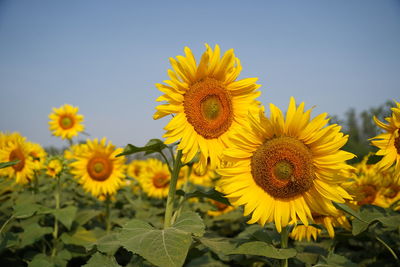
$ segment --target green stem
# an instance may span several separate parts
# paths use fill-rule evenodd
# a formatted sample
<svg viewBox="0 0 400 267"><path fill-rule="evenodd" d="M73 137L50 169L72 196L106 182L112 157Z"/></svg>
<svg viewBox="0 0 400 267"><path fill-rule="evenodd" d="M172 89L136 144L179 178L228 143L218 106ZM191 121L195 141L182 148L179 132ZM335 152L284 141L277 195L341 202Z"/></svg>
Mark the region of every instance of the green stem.
<svg viewBox="0 0 400 267"><path fill-rule="evenodd" d="M170 173L172 174L172 170L169 162L167 158L163 152L161 150L160 152L161 156L162 156L166 163L168 167Z"/></svg>
<svg viewBox="0 0 400 267"><path fill-rule="evenodd" d="M107 235L111 230L111 199L109 195L107 193L106 200L106 230Z"/></svg>
<svg viewBox="0 0 400 267"><path fill-rule="evenodd" d="M179 199L178 207L174 214L173 213L172 219L172 221L173 223L180 214L182 210L184 202L185 202L185 196L181 196ZM187 175L185 178L185 182L183 186L183 190L186 194L187 193L190 191L188 190L189 186L189 182L190 176L192 172L193 165L189 165L188 167L189 167L187 174Z"/></svg>
<svg viewBox="0 0 400 267"><path fill-rule="evenodd" d="M72 138L68 138L67 140L70 148L71 147L73 146L73 142Z"/></svg>
<svg viewBox="0 0 400 267"><path fill-rule="evenodd" d="M288 246L288 234L289 236L288 226L286 226L282 228L281 235L281 248L287 248ZM282 259L281 262L281 267L288 267L288 259Z"/></svg>
<svg viewBox="0 0 400 267"><path fill-rule="evenodd" d="M59 226L57 217L55 217L54 225L53 238L54 242L53 243L52 257L54 257L57 253L58 234ZM57 179L57 182L55 194L55 206L56 212L58 212L60 208L60 199L61 191L60 176L58 175L56 179Z"/></svg>
<svg viewBox="0 0 400 267"><path fill-rule="evenodd" d="M182 165L181 163L182 151L178 150L176 158L174 162L173 172L172 172L167 201L165 214L164 223L164 228L170 227L172 223L171 221L174 205L174 201L176 190L177 181L178 179L180 170Z"/></svg>

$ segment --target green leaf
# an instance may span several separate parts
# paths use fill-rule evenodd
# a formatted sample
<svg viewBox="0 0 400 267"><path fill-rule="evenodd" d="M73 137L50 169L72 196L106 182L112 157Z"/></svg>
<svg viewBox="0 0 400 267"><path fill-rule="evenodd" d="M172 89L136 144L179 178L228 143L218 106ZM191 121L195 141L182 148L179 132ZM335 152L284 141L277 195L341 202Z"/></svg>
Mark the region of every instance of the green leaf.
<svg viewBox="0 0 400 267"><path fill-rule="evenodd" d="M348 206L346 204L333 202L333 204L337 209L341 210L346 213L354 217L363 222L365 222L362 218L359 213L355 211Z"/></svg>
<svg viewBox="0 0 400 267"><path fill-rule="evenodd" d="M98 252L94 254L87 263L88 264L83 265L83 267L119 267L120 265L118 264L113 256L108 257Z"/></svg>
<svg viewBox="0 0 400 267"><path fill-rule="evenodd" d="M20 246L20 247L24 247L28 245L32 244L43 237L46 234L52 233L53 228L49 227L42 227L35 223L36 224L31 224L24 228L24 232L20 234L21 241Z"/></svg>
<svg viewBox="0 0 400 267"><path fill-rule="evenodd" d="M212 199L219 202L230 206L232 204L230 204L228 199L224 197L222 193L213 189L210 190L206 192L198 190L195 191L190 193L185 193L185 192L181 190L177 190L176 193L178 195L183 196L187 199L196 197L197 198L203 198L201 197Z"/></svg>
<svg viewBox="0 0 400 267"><path fill-rule="evenodd" d="M116 251L122 246L120 242L117 237L118 234L116 233L112 233L101 238L96 242L97 250L104 253L111 255L115 254Z"/></svg>
<svg viewBox="0 0 400 267"><path fill-rule="evenodd" d="M18 244L18 236L15 234L11 232L5 232L0 235L0 254L4 249L19 245Z"/></svg>
<svg viewBox="0 0 400 267"><path fill-rule="evenodd" d="M269 244L259 241L254 241L252 242L248 242L238 246L238 247L234 249L230 252L227 254L241 254L252 255L263 256L271 258L280 259L287 259L296 256L297 252L295 249L279 249Z"/></svg>
<svg viewBox="0 0 400 267"><path fill-rule="evenodd" d="M212 238L207 237L203 237L198 240L205 246L209 248L213 251L218 254L225 254L225 255L234 250L236 246L234 242L232 242L232 239L219 237L210 237Z"/></svg>
<svg viewBox="0 0 400 267"><path fill-rule="evenodd" d="M73 206L69 206L58 210L53 210L53 212L52 212L56 218L58 220L68 229L70 229L73 221L75 217L77 210L78 210L77 207Z"/></svg>
<svg viewBox="0 0 400 267"><path fill-rule="evenodd" d="M34 203L19 203L14 206L14 212L13 216L18 219L28 218L32 216L42 208L43 207L39 205Z"/></svg>
<svg viewBox="0 0 400 267"><path fill-rule="evenodd" d="M184 262L192 241L191 235L190 234L174 228L169 228L162 230L155 229L147 223L136 219L134 219L127 223L122 230L118 238L126 249L141 256L153 264L162 267L182 266Z"/></svg>
<svg viewBox="0 0 400 267"><path fill-rule="evenodd" d="M375 206L371 205L366 205L361 208L360 214L361 220L357 219L357 218L352 221L352 228L353 226L352 233L353 235L357 235L364 231L368 229L369 225L370 225L378 221L382 223L385 226L391 228L397 228L400 223L400 215L391 215L387 214L386 210L380 207Z"/></svg>
<svg viewBox="0 0 400 267"><path fill-rule="evenodd" d="M201 218L197 213L190 211L186 211L181 214L173 225L174 228L180 230L184 231L188 233L192 233L196 236L201 236L204 234L205 230L205 226Z"/></svg>
<svg viewBox="0 0 400 267"><path fill-rule="evenodd" d="M33 261L29 262L28 267L40 267L47 266L51 267L55 266L55 264L51 262L51 261L47 255L43 254L38 254L31 260Z"/></svg>
<svg viewBox="0 0 400 267"><path fill-rule="evenodd" d="M93 231L89 231L82 227L79 227L74 234L71 235L67 233L63 233L61 236L61 240L66 244L73 245L81 246L85 247L91 245L97 241L96 235Z"/></svg>
<svg viewBox="0 0 400 267"><path fill-rule="evenodd" d="M164 148L168 148L167 147L161 140L157 139L151 139L145 146L141 147L139 147L129 144L125 147L123 152L117 155L117 157L121 156L128 155L140 152L146 152L146 155L149 154L157 152L161 152Z"/></svg>
<svg viewBox="0 0 400 267"><path fill-rule="evenodd" d="M102 212L98 210L94 210L90 209L91 210L81 210L76 213L75 218L75 222L79 223L77 224L79 225L83 225L87 223L88 221L97 216Z"/></svg>
<svg viewBox="0 0 400 267"><path fill-rule="evenodd" d="M315 264L318 261L319 255L314 253L304 252L300 252L302 253L296 253L298 254L294 257L304 263L309 264L311 266Z"/></svg>
<svg viewBox="0 0 400 267"><path fill-rule="evenodd" d="M330 253L327 258L321 255L320 260L317 265L313 266L316 267L318 266L323 267L335 267L339 266L348 267L357 267L358 265L350 261L350 260L343 256L336 254Z"/></svg>
<svg viewBox="0 0 400 267"><path fill-rule="evenodd" d="M1 162L0 165L0 169L15 165L19 163L21 161L19 160L14 160L16 161L5 162Z"/></svg>

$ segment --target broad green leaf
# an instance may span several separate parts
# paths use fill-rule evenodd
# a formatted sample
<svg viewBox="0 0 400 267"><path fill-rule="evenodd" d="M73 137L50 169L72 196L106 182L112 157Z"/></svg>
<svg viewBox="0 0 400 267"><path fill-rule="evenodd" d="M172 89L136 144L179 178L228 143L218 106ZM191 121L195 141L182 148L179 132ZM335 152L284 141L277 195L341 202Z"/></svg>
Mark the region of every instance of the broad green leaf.
<svg viewBox="0 0 400 267"><path fill-rule="evenodd" d="M269 244L259 241L255 241L251 242L248 242L238 246L238 247L234 249L230 252L227 254L241 254L252 255L263 256L271 258L280 259L287 259L295 256L297 252L296 251L295 249L279 249Z"/></svg>
<svg viewBox="0 0 400 267"><path fill-rule="evenodd" d="M146 154L152 154L150 153L160 152L165 148L167 147L161 140L157 139L151 139L146 145L142 147L138 147L131 144L129 144L125 147L123 152L117 155L117 157L121 156L128 155L140 152L146 152Z"/></svg>
<svg viewBox="0 0 400 267"><path fill-rule="evenodd" d="M377 220L381 222L384 226L396 228L400 227L400 214L396 215L394 215L390 216L377 218Z"/></svg>
<svg viewBox="0 0 400 267"><path fill-rule="evenodd" d="M370 205L366 205L361 208L360 214L361 220L357 219L357 218L352 221L352 234L357 235L364 231L368 229L369 225L379 221L385 226L390 227L394 227L398 226L400 222L399 220L400 216L398 215L388 215L385 209L376 206Z"/></svg>
<svg viewBox="0 0 400 267"><path fill-rule="evenodd" d="M120 265L118 264L113 256L108 257L98 252L94 254L87 263L88 264L83 265L83 267L119 267Z"/></svg>
<svg viewBox="0 0 400 267"><path fill-rule="evenodd" d="M200 198L202 197L212 199L219 202L230 206L232 204L230 204L228 199L224 197L222 193L215 190L216 189L212 189L210 190L205 192L203 191L197 190L193 192L189 193L185 193L185 192L181 190L177 190L176 193L178 195L183 196L187 199L197 197L195 198Z"/></svg>
<svg viewBox="0 0 400 267"><path fill-rule="evenodd" d="M198 240L205 246L209 248L216 253L221 254L228 254L235 249L236 246L232 239L219 237L213 237L209 238L207 237L203 237Z"/></svg>
<svg viewBox="0 0 400 267"><path fill-rule="evenodd" d="M96 242L97 250L104 253L111 255L115 254L116 251L122 246L120 242L117 238L118 233L112 233L101 238Z"/></svg>
<svg viewBox="0 0 400 267"><path fill-rule="evenodd" d="M42 227L35 223L36 224L31 224L24 228L24 232L20 234L21 241L20 246L20 247L24 247L28 245L32 244L43 237L46 234L52 233L53 229L50 227Z"/></svg>
<svg viewBox="0 0 400 267"><path fill-rule="evenodd" d="M302 262L311 265L315 265L313 264L317 263L319 256L318 254L306 252L302 252L300 253L296 253L298 254L294 257L296 258Z"/></svg>
<svg viewBox="0 0 400 267"><path fill-rule="evenodd" d="M192 233L196 236L201 236L204 234L205 230L205 226L201 218L197 213L190 211L186 211L181 214L173 225L174 228L180 230L184 231L188 233Z"/></svg>
<svg viewBox="0 0 400 267"><path fill-rule="evenodd" d="M16 161L2 162L0 164L0 169L15 165L19 163L21 161L19 160L14 160Z"/></svg>
<svg viewBox="0 0 400 267"><path fill-rule="evenodd" d="M28 267L39 267L48 266L50 267L57 266L53 263L52 263L48 256L44 254L38 254L31 260L33 261L29 262Z"/></svg>
<svg viewBox="0 0 400 267"><path fill-rule="evenodd" d="M73 221L75 217L77 210L78 210L77 207L73 206L69 206L58 210L53 210L53 212L52 212L57 219L58 220L68 229L70 229Z"/></svg>
<svg viewBox="0 0 400 267"><path fill-rule="evenodd" d="M11 232L5 232L0 235L0 254L4 249L19 245L18 244L18 235Z"/></svg>
<svg viewBox="0 0 400 267"><path fill-rule="evenodd" d="M194 258L196 259L189 261L186 265L185 263L185 267L229 267L229 265L224 264L224 263L213 258L209 253L206 254L200 257Z"/></svg>
<svg viewBox="0 0 400 267"><path fill-rule="evenodd" d="M134 219L127 223L122 230L118 238L126 249L141 256L153 264L162 267L169 267L182 266L184 262L192 241L191 235L190 234L174 228L169 228L162 230L155 229L147 223L136 219Z"/></svg>
<svg viewBox="0 0 400 267"><path fill-rule="evenodd" d="M34 203L19 203L14 206L14 212L13 216L18 219L28 218L32 216L42 208L42 206Z"/></svg>
<svg viewBox="0 0 400 267"><path fill-rule="evenodd" d="M362 218L359 213L355 211L348 206L346 204L333 202L333 204L337 209L341 210L346 213L356 218L361 221L365 222Z"/></svg>
<svg viewBox="0 0 400 267"><path fill-rule="evenodd" d="M102 212L98 210L89 209L91 210L81 210L76 213L75 218L75 222L79 223L77 224L79 225L83 225L87 223L88 221L97 216Z"/></svg>
<svg viewBox="0 0 400 267"><path fill-rule="evenodd" d="M321 255L320 260L314 267L318 267L316 266L323 267L335 267L339 266L348 267L357 267L357 264L354 263L345 257L340 255L331 253L326 257L325 257Z"/></svg>
<svg viewBox="0 0 400 267"><path fill-rule="evenodd" d="M91 245L97 241L96 235L93 231L89 231L82 227L79 227L74 234L71 235L67 233L63 233L61 236L61 240L66 244L81 246L85 247Z"/></svg>

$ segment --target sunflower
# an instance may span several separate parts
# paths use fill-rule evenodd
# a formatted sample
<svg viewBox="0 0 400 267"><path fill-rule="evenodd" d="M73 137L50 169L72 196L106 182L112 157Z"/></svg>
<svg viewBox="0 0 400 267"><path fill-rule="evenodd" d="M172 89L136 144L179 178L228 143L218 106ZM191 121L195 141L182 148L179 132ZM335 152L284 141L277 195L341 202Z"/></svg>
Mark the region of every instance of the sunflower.
<svg viewBox="0 0 400 267"><path fill-rule="evenodd" d="M141 172L143 172L146 164L146 161L142 160L133 160L128 164L127 169L127 174L128 176L137 180L140 176Z"/></svg>
<svg viewBox="0 0 400 267"><path fill-rule="evenodd" d="M84 127L82 123L84 118L83 115L77 114L79 109L79 108L70 105L66 104L58 108L53 108L53 112L49 116L50 121L49 122L49 128L53 135L61 137L63 139L72 139L73 137L78 135L78 133L83 131Z"/></svg>
<svg viewBox="0 0 400 267"><path fill-rule="evenodd" d="M45 151L42 147L42 146L36 143L30 143L31 150L29 154L31 156L35 166L35 170L39 170L43 168L46 158L47 153Z"/></svg>
<svg viewBox="0 0 400 267"><path fill-rule="evenodd" d="M371 143L380 149L376 154L377 155L383 156L382 160L378 164L379 168L384 170L390 168L395 162L395 176L398 182L400 182L400 103L396 102L396 107L391 108L392 112L392 116L384 119L389 123L387 124L380 121L375 117L374 118L375 123L386 132L377 136L372 139Z"/></svg>
<svg viewBox="0 0 400 267"><path fill-rule="evenodd" d="M150 197L158 198L160 199L166 197L168 194L170 181L171 177L167 164L159 160L152 158L146 160L146 165L144 171L140 172L139 181L144 192Z"/></svg>
<svg viewBox="0 0 400 267"><path fill-rule="evenodd" d="M33 178L35 165L32 158L30 154L32 150L30 143L26 141L26 138L22 136L18 133L12 133L10 134L1 134L0 141L0 162L7 162L12 161L19 160L19 162L13 166L1 169L1 175L3 175L11 178L15 178L16 183L21 184L26 184Z"/></svg>
<svg viewBox="0 0 400 267"><path fill-rule="evenodd" d="M383 207L388 207L387 200L385 196L396 184L394 178L394 167L389 167L391 168L382 171L378 164L366 164L370 156L365 156L361 162L355 165L354 174L351 180L343 184L347 191L353 195L353 204L360 206L368 204L371 204Z"/></svg>
<svg viewBox="0 0 400 267"><path fill-rule="evenodd" d="M213 200L211 200L211 202L214 208L214 210L211 210L207 211L207 214L210 216L214 217L222 215L230 212L236 209L232 206L227 205L223 203Z"/></svg>
<svg viewBox="0 0 400 267"><path fill-rule="evenodd" d="M124 150L121 148L117 148L110 142L106 143L106 138L104 138L100 141L97 139L87 141L86 145L80 147L79 153L74 155L75 161L70 164L71 168L71 172L78 180L85 190L89 192L96 197L115 194L118 189L124 184L125 172L125 157L115 157Z"/></svg>
<svg viewBox="0 0 400 267"><path fill-rule="evenodd" d="M257 222L262 226L267 222L275 222L278 232L291 221L300 221L306 226L312 219L311 212L327 215L335 214L336 210L333 205L333 201L341 203L352 197L339 185L347 179L341 175L341 170L353 168L344 162L354 157L352 153L346 152L339 149L347 142L348 137L340 132L341 127L335 124L324 127L328 121L326 113L319 115L310 121L311 110L304 111L304 102L297 107L294 98L291 98L285 120L280 109L270 104L271 115L268 119L262 111L255 115L249 113L249 124L236 132L232 139L233 147L224 151L224 158L231 163L217 171L222 175L219 185L234 206L244 205L244 215L252 214L249 224Z"/></svg>
<svg viewBox="0 0 400 267"><path fill-rule="evenodd" d="M64 154L64 158L68 160L73 160L73 159L81 154L81 152L85 150L87 146L88 145L84 143L82 144L75 144L71 146L67 149L65 150L63 154Z"/></svg>
<svg viewBox="0 0 400 267"><path fill-rule="evenodd" d="M338 216L328 216L316 214L313 214L315 224L324 226L328 233L330 238L334 239L335 233L334 228L339 227L344 228L349 230L351 227L346 217L338 211ZM310 242L312 236L315 241L322 231L322 230L318 228L311 225L306 226L304 225L296 225L291 232L290 237L297 241L301 241L305 239Z"/></svg>
<svg viewBox="0 0 400 267"><path fill-rule="evenodd" d="M214 179L215 179L217 175L215 171L209 167L205 168L200 168L196 162L193 166L189 179L192 184L200 186L208 187L212 187L214 184Z"/></svg>
<svg viewBox="0 0 400 267"><path fill-rule="evenodd" d="M46 167L46 174L54 178L62 171L63 165L61 161L58 159L56 158L49 161Z"/></svg>
<svg viewBox="0 0 400 267"><path fill-rule="evenodd" d="M249 108L258 105L255 100L261 93L255 90L260 86L256 84L257 78L250 78L237 80L242 68L239 59L235 57L233 49L227 51L221 58L219 45L216 45L214 50L206 44L206 51L202 56L198 66L190 49L185 46L185 56L177 56L177 59L169 58L173 70L168 70L169 80L163 81L167 84L156 84L157 88L164 93L156 101L167 102L156 107L157 111L152 118L158 119L170 114L176 114L165 127L166 132L163 136L167 145L181 140L177 148L183 152L183 162L190 162L200 150L200 163L202 167L206 167L208 160L213 169L220 164L220 158L224 149L232 145L228 137L230 133L244 122Z"/></svg>

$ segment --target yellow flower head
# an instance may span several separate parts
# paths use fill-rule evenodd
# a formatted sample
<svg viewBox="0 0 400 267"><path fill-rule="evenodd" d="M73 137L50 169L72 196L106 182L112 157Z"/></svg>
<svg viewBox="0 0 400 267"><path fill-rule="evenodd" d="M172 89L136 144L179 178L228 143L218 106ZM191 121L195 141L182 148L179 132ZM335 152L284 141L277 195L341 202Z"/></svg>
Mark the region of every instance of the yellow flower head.
<svg viewBox="0 0 400 267"><path fill-rule="evenodd" d="M343 184L346 188L353 196L354 203L360 206L368 204L372 204L386 208L389 207L392 202L392 198L386 198L386 194L395 198L396 194L390 193L395 189L397 184L394 173L394 166L388 169L382 170L379 164L367 164L368 156L366 156L361 162L355 165L355 174L350 181Z"/></svg>
<svg viewBox="0 0 400 267"><path fill-rule="evenodd" d="M171 177L167 164L160 161L156 159L151 158L146 160L146 165L143 171L140 172L139 181L144 192L150 197L158 198L160 199L166 197L168 194L170 181Z"/></svg>
<svg viewBox="0 0 400 267"><path fill-rule="evenodd" d="M128 165L127 170L127 174L128 176L137 180L138 180L140 176L142 171L144 171L144 168L146 164L146 161L142 160L132 160Z"/></svg>
<svg viewBox="0 0 400 267"><path fill-rule="evenodd" d="M97 139L87 141L86 145L80 147L79 153L74 155L75 161L70 164L71 168L71 172L78 180L85 190L89 192L96 197L103 195L113 195L124 184L125 174L125 157L115 157L124 150L121 148L117 148L110 142L106 143L106 139L104 138L100 141Z"/></svg>
<svg viewBox="0 0 400 267"><path fill-rule="evenodd" d="M384 119L389 123L387 124L380 121L375 117L374 118L375 123L386 132L373 138L371 143L380 149L376 154L384 157L378 164L379 168L383 169L387 169L395 163L395 176L398 182L400 182L400 103L396 102L396 107L391 108L392 112L392 116Z"/></svg>
<svg viewBox="0 0 400 267"><path fill-rule="evenodd" d="M211 210L207 211L207 214L210 216L214 217L222 215L230 212L236 209L232 206L227 205L223 203L217 201L211 200L212 205L213 203L214 209L215 210Z"/></svg>
<svg viewBox="0 0 400 267"><path fill-rule="evenodd" d="M156 107L157 111L152 118L158 119L171 114L176 114L165 127L166 132L164 136L166 144L171 144L180 140L178 147L183 153L183 162L190 162L200 150L200 163L204 168L209 160L212 168L219 166L222 153L225 148L232 145L228 137L230 133L244 122L249 108L257 104L254 99L259 96L260 92L255 90L260 86L256 84L257 78L250 78L237 80L242 68L239 59L235 57L233 49L229 50L221 57L219 45L216 45L214 50L206 44L206 50L198 65L189 47L185 47L185 56L177 56L177 60L170 58L172 70L168 70L169 80L163 81L167 84L156 84L157 88L164 93L156 101L167 102Z"/></svg>
<svg viewBox="0 0 400 267"><path fill-rule="evenodd" d="M215 179L217 175L214 169L213 169L209 167L205 168L205 169L198 166L200 164L196 163L193 166L192 171L189 178L190 182L196 185L207 187L212 187L214 184L214 179Z"/></svg>
<svg viewBox="0 0 400 267"><path fill-rule="evenodd" d="M268 222L275 222L278 232L291 221L301 220L303 224L308 225L308 220L312 221L311 212L327 215L335 214L336 210L333 205L333 201L342 203L351 197L340 185L346 178L341 175L341 170L352 169L344 162L355 156L351 153L340 150L349 137L340 132L341 127L335 124L325 127L328 121L326 112L310 120L311 110L304 111L304 102L297 107L294 98L291 98L288 110L285 119L280 109L274 105L270 105L271 114L268 119L261 110L259 114L249 113L249 124L238 131L232 139L233 146L224 151L225 159L231 163L217 171L222 175L219 185L234 206L244 205L244 215L252 214L249 224L257 222L262 225Z"/></svg>
<svg viewBox="0 0 400 267"><path fill-rule="evenodd" d="M47 153L45 151L39 144L35 143L30 143L31 150L29 154L31 156L34 163L34 166L35 170L39 170L43 168L46 158Z"/></svg>
<svg viewBox="0 0 400 267"><path fill-rule="evenodd" d="M83 115L77 114L79 109L79 108L70 105L66 104L58 108L53 108L53 112L49 116L50 121L49 122L49 128L53 135L60 137L63 139L72 139L73 137L78 135L78 133L83 131L84 127L82 123L84 118Z"/></svg>
<svg viewBox="0 0 400 267"><path fill-rule="evenodd" d="M0 170L0 174L11 178L15 178L16 183L21 184L26 184L33 178L35 166L33 159L30 155L31 151L32 151L31 144L27 142L25 137L23 137L18 133L14 133L10 134L0 134L0 162L6 162L18 160L20 161L17 164Z"/></svg>
<svg viewBox="0 0 400 267"><path fill-rule="evenodd" d="M53 159L49 161L46 167L47 168L46 173L48 175L51 177L55 178L59 173L61 173L63 166L62 162L58 159Z"/></svg>
<svg viewBox="0 0 400 267"><path fill-rule="evenodd" d="M352 229L346 217L338 211L338 216L328 216L316 214L313 214L315 224L322 225L327 231L331 239L333 239L335 235L334 227L339 227L347 229ZM309 226L301 225L296 225L292 231L290 237L297 241L301 241L305 239L310 242L312 236L315 241L322 230L310 225Z"/></svg>

